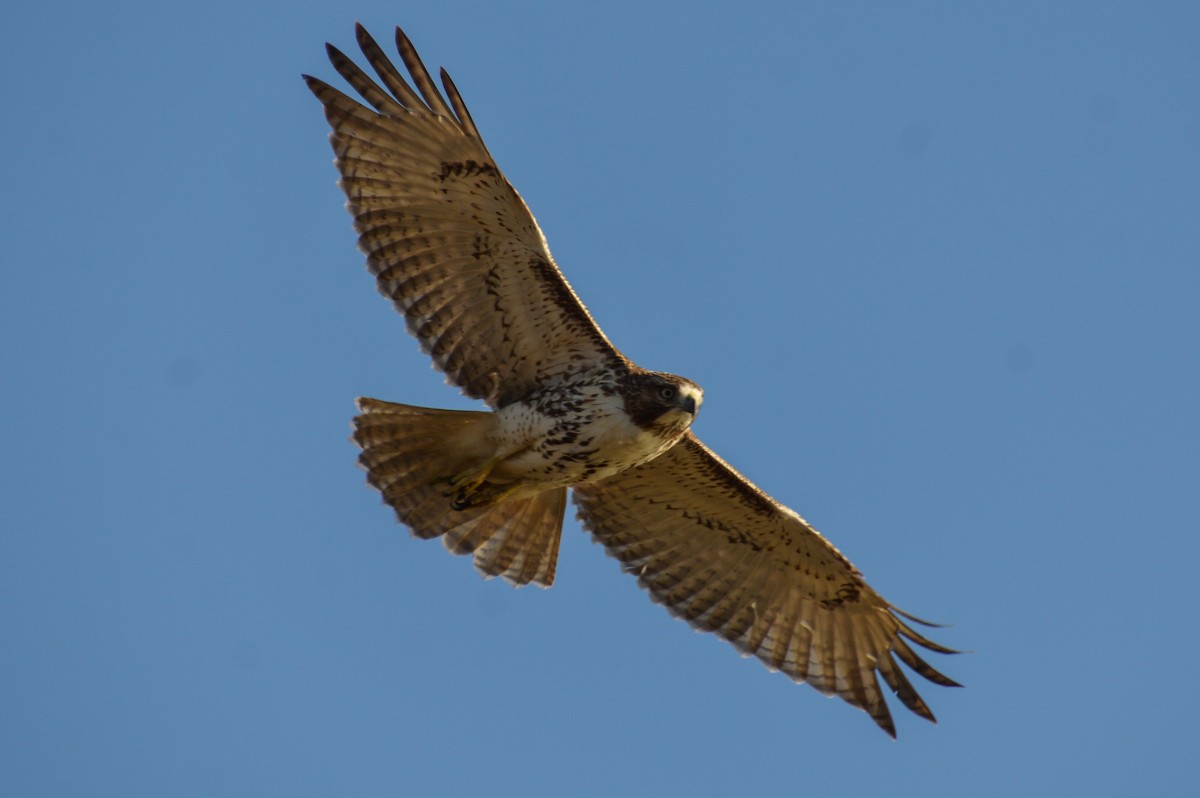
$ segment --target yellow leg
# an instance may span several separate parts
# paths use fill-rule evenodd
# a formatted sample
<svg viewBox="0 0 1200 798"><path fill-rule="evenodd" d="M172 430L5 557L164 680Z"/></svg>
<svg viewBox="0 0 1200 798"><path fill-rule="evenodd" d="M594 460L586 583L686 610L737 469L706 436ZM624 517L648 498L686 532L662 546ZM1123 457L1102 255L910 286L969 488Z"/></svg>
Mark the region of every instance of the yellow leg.
<svg viewBox="0 0 1200 798"><path fill-rule="evenodd" d="M486 485L486 481L496 466L505 460L525 451L528 447L513 451L501 452L489 458L477 466L472 467L452 477L437 481L449 486L443 495L452 498L451 505L453 509L459 510L496 502L506 497L518 487L518 482L503 486Z"/></svg>
<svg viewBox="0 0 1200 798"><path fill-rule="evenodd" d="M475 492L486 480L493 469L501 460L499 455L486 460L476 467L470 468L447 480L449 487L445 495L449 496L454 494L469 495Z"/></svg>
<svg viewBox="0 0 1200 798"><path fill-rule="evenodd" d="M452 507L456 510L462 510L467 508L499 503L515 492L521 487L521 483L511 483L506 485L498 486L491 485L475 490L471 494L458 493L452 501Z"/></svg>
<svg viewBox="0 0 1200 798"><path fill-rule="evenodd" d="M437 481L448 486L443 495L452 497L451 506L453 510L461 510L488 503L488 496L495 491L484 486L492 471L503 458L495 456L474 467L468 469L452 477Z"/></svg>

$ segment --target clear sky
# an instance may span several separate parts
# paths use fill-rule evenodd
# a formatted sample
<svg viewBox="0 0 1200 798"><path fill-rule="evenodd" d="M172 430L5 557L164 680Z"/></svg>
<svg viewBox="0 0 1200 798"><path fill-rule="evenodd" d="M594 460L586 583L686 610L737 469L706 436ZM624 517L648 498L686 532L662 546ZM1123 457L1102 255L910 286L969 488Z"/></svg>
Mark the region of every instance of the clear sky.
<svg viewBox="0 0 1200 798"><path fill-rule="evenodd" d="M0 36L1 151L0 430L0 796L637 795L1179 795L1195 788L1197 623L1200 355L1200 10L1194 3L900 3L210 2L20 3L6 10ZM954 625L936 639L972 653L933 662L967 689L922 686L938 726L896 709L899 741L888 740L863 713L789 681L665 614L569 519L554 589L517 591L398 527L355 466L348 422L359 394L429 406L473 407L434 373L362 266L331 163L326 124L300 73L336 80L322 43L351 49L356 18L385 40L403 23L428 63L451 70L497 160L537 214L560 264L611 339L641 365L691 376L707 390L696 432L735 466L814 523L900 608Z"/></svg>

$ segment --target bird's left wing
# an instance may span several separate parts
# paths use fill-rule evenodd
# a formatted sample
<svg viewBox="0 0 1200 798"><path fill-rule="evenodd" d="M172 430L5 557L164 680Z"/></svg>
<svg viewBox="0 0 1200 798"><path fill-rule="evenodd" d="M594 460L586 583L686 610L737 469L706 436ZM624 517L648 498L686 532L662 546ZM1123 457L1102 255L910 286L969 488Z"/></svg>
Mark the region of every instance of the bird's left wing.
<svg viewBox="0 0 1200 798"><path fill-rule="evenodd" d="M333 131L330 138L359 240L381 292L405 315L409 329L450 381L470 396L500 407L572 369L623 368L626 362L603 334L558 269L531 213L492 159L452 80L442 71L444 98L402 30L396 29L396 46L415 90L360 24L357 41L378 78L378 83L335 47L326 47L333 66L371 107L365 106L318 79L305 76L309 87L321 102Z"/></svg>
<svg viewBox="0 0 1200 798"><path fill-rule="evenodd" d="M659 602L700 630L715 632L747 655L755 655L769 667L866 710L880 727L895 737L895 728L878 679L877 673L911 711L932 721L934 716L898 666L893 655L931 682L947 686L958 686L918 657L906 640L940 653L954 653L916 632L906 620L924 623L896 609L866 584L861 575L839 551L797 514L773 500L688 433L682 441L655 460L600 481L575 487L574 496L582 523Z"/></svg>

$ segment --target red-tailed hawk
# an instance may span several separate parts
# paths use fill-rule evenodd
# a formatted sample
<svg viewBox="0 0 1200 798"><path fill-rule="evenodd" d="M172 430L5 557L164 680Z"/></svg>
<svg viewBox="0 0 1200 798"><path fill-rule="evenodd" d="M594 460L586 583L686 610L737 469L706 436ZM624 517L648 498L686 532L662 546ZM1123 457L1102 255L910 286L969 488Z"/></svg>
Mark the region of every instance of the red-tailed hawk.
<svg viewBox="0 0 1200 798"><path fill-rule="evenodd" d="M442 70L443 97L406 36L397 28L396 45L416 91L360 25L356 37L378 83L330 44L326 49L334 67L371 109L315 78L304 78L324 107L343 190L371 271L434 363L468 396L485 401L493 412L449 411L360 398L354 439L362 449L360 463L401 522L422 538L440 537L455 554L472 553L478 570L517 584L552 584L568 487L583 524L659 603L700 630L714 632L769 666L864 710L892 737L895 729L878 677L917 715L935 719L892 656L935 684L957 686L916 655L909 641L939 653L953 653L916 632L909 622L925 623L897 609L875 592L842 554L795 512L773 500L703 445L689 429L703 400L701 388L686 378L643 369L626 358L605 337L556 266L534 217L492 159L460 95Z"/></svg>

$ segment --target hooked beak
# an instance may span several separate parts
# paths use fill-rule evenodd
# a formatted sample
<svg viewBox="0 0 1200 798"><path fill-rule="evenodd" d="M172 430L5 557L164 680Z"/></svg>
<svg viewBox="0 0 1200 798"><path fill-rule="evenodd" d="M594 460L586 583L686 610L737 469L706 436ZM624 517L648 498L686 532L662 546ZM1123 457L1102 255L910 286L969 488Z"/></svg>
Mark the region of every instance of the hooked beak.
<svg viewBox="0 0 1200 798"><path fill-rule="evenodd" d="M677 406L689 414L695 416L698 410L699 404L695 395L690 392L681 392L677 397Z"/></svg>

